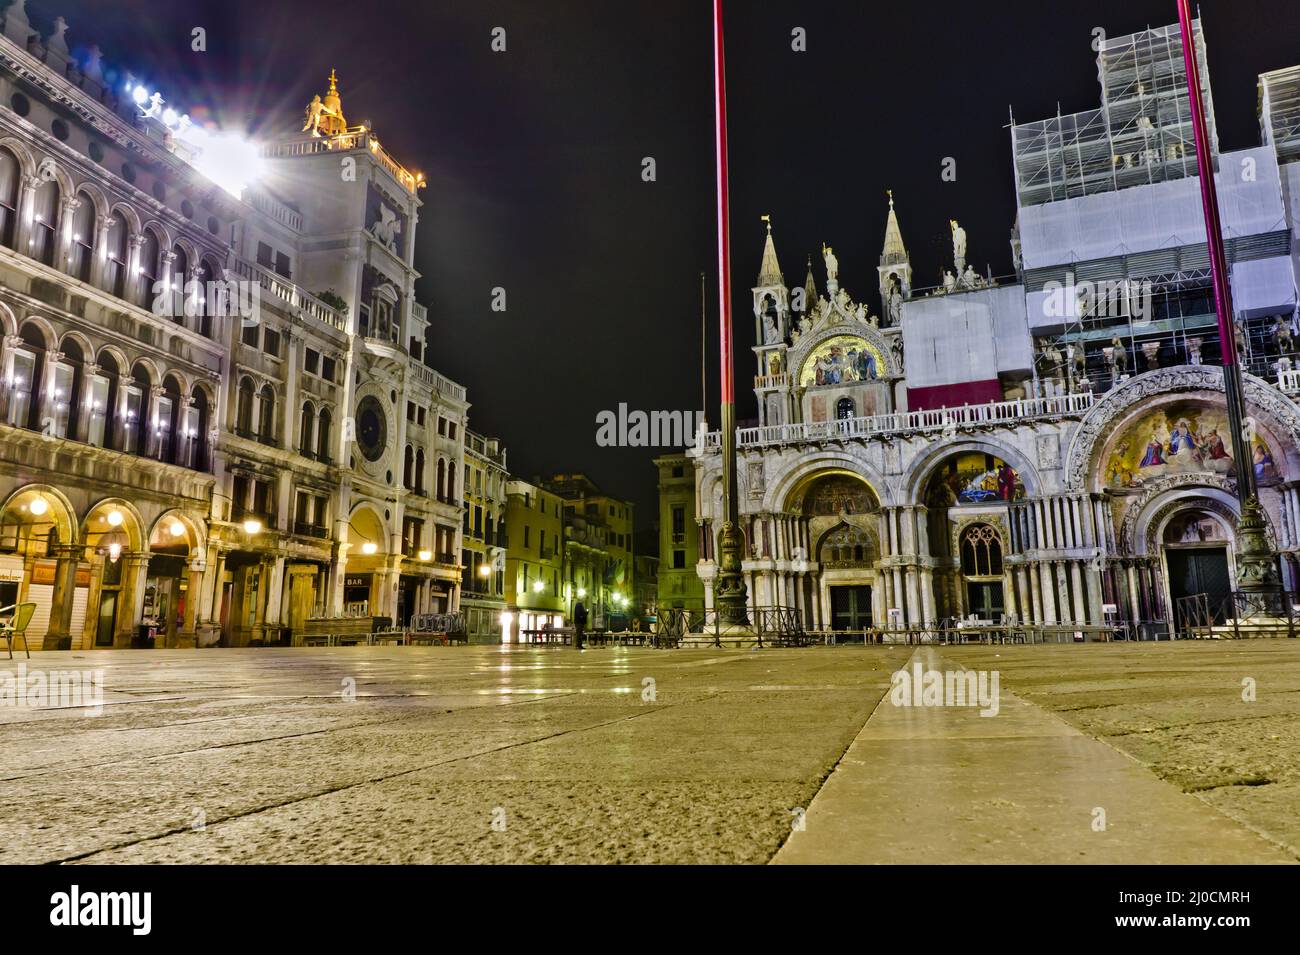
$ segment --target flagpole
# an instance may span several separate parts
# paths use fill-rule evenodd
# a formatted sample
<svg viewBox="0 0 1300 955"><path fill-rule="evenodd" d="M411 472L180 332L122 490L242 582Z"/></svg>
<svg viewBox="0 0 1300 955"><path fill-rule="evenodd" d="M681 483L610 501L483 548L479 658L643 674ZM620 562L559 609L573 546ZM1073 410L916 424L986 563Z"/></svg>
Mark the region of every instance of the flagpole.
<svg viewBox="0 0 1300 955"><path fill-rule="evenodd" d="M1274 556L1268 542L1263 511L1258 499L1253 463L1253 444L1246 432L1245 400L1240 367L1237 360L1231 287L1222 235L1215 177L1203 101L1200 71L1188 0L1176 0L1178 11L1195 144L1221 351L1225 394L1240 511L1239 522L1238 589L1249 591L1276 590L1280 585Z"/></svg>
<svg viewBox="0 0 1300 955"><path fill-rule="evenodd" d="M715 585L715 599L720 623L727 625L747 625L746 589L741 566L743 536L738 525L734 388L732 361L732 346L727 136L726 131L726 104L722 0L714 0L714 89L715 97L718 246L718 269L720 316L721 449L723 468L723 504L722 525L718 543L718 573Z"/></svg>

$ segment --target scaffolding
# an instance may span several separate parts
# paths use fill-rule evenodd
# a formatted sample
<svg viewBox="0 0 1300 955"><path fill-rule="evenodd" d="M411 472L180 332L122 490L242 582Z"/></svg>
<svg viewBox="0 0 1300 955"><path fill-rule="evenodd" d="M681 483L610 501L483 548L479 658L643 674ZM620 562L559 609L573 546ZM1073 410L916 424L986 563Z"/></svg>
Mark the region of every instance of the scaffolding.
<svg viewBox="0 0 1300 955"><path fill-rule="evenodd" d="M1102 107L1030 123L1012 125L1013 156L1019 206L1024 207L1197 175L1195 144L1188 99L1182 42L1177 24L1124 36L1099 39L1097 60ZM1193 21L1193 33L1200 63L1212 154L1217 156L1218 148L1203 37L1199 19Z"/></svg>
<svg viewBox="0 0 1300 955"><path fill-rule="evenodd" d="M1263 143L1274 146L1280 164L1300 160L1300 65L1288 68L1261 74L1259 78L1259 118Z"/></svg>

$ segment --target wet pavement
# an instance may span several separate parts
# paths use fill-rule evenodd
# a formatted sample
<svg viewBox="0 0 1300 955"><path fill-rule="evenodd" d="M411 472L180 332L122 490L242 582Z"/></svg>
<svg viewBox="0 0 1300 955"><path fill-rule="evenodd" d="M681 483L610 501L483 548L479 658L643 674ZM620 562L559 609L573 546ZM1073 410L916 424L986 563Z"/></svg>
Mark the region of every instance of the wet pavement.
<svg viewBox="0 0 1300 955"><path fill-rule="evenodd" d="M938 669L991 662L1005 669L998 716L985 719L969 708L894 707L888 697L891 675L913 656L909 648L746 650L383 648L35 653L30 661L0 662L0 673L103 669L103 712L0 705L0 773L10 810L0 822L0 862L763 862L862 861L918 862L1289 861L1296 856L1226 815L1057 717L1036 699L1069 682L1054 682L1039 663L1109 662L1110 656L1067 657L1036 646L994 657L988 647L924 650L919 660ZM1105 830L1094 831L1096 808L1105 809Z"/></svg>
<svg viewBox="0 0 1300 955"><path fill-rule="evenodd" d="M915 694L895 705L891 693L879 705L807 812L802 831L794 831L774 860L779 863L994 864L1113 863L1133 864L1276 863L1295 861L1293 856L1197 799L1160 780L1138 762L1000 687L996 706L963 705L971 695L946 697L942 705L914 705ZM905 670L979 673L963 664L964 647L948 651L927 647L917 649Z"/></svg>

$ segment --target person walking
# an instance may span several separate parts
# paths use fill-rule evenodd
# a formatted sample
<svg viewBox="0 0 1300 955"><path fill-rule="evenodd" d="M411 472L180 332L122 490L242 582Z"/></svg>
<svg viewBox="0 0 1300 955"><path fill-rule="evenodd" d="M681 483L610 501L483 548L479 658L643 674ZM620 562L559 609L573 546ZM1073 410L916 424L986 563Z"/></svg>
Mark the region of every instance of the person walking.
<svg viewBox="0 0 1300 955"><path fill-rule="evenodd" d="M587 619L587 610L582 602L577 602L574 608L574 617L575 631L574 644L576 649L584 649L584 642L585 630Z"/></svg>

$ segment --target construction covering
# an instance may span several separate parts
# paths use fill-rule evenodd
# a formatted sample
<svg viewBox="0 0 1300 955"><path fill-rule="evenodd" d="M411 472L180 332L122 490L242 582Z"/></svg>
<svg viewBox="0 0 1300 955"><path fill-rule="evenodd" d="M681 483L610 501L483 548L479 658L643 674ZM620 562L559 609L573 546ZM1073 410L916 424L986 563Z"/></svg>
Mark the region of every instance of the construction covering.
<svg viewBox="0 0 1300 955"><path fill-rule="evenodd" d="M983 381L996 381L999 374L1027 374L1032 368L1032 347L1026 319L1024 287L1016 285L913 299L903 304L902 327L909 393L913 390Z"/></svg>
<svg viewBox="0 0 1300 955"><path fill-rule="evenodd" d="M1028 270L1192 245L1203 245L1206 240L1199 178L1191 177L1027 207L1020 210L1020 237L1024 268ZM1258 147L1220 155L1216 178L1224 237L1230 240L1287 229L1278 165L1271 147Z"/></svg>

